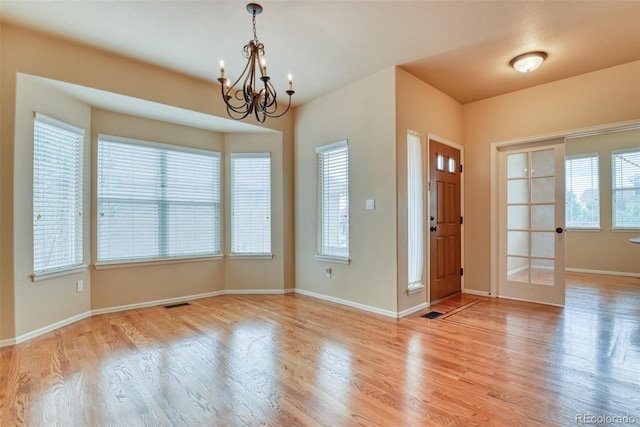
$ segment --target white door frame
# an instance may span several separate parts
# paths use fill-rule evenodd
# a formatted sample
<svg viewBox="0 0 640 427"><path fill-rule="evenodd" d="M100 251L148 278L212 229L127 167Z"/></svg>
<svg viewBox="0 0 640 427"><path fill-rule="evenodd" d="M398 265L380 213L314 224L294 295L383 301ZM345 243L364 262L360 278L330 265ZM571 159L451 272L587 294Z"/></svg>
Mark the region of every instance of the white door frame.
<svg viewBox="0 0 640 427"><path fill-rule="evenodd" d="M423 162L425 174L423 178L427 184L424 192L426 209L424 212L424 218L426 225L430 222L428 220L431 210L428 184L430 175L429 163L430 149L430 140L434 140L439 143L452 147L460 151L460 165L464 165L464 147L456 143L432 133L427 133L427 138L425 144L425 158ZM429 236L428 227L424 226L425 238L425 245L426 249L424 254L425 258L425 268L423 273L426 277L427 289L427 303L430 304L430 267L430 249L431 251ZM460 174L460 214L464 219L464 191L465 187L464 182L464 172ZM465 225L463 221L461 225L461 232L460 236L461 242L461 268L464 269L465 241ZM461 276L461 293L465 293L465 275Z"/></svg>
<svg viewBox="0 0 640 427"><path fill-rule="evenodd" d="M490 143L490 207L491 211L490 216L490 252L491 256L490 275L490 297L498 297L498 289L499 273L498 269L499 263L499 225L498 221L499 203L498 160L499 150L506 148L512 148L528 144L563 138L586 136L597 134L634 128L640 125L640 119L575 129L540 135L520 138Z"/></svg>

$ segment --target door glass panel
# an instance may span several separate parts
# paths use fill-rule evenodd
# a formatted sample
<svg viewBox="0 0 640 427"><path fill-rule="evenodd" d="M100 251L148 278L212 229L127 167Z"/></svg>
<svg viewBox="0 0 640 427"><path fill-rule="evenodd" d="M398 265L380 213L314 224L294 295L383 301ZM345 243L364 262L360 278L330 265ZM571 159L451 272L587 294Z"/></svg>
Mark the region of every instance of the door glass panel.
<svg viewBox="0 0 640 427"><path fill-rule="evenodd" d="M554 257L554 232L531 232L531 255L535 257Z"/></svg>
<svg viewBox="0 0 640 427"><path fill-rule="evenodd" d="M528 179L517 179L515 180L511 180L507 182L507 204L529 203L529 196Z"/></svg>
<svg viewBox="0 0 640 427"><path fill-rule="evenodd" d="M512 255L529 256L529 233L525 231L507 231L507 249L508 255Z"/></svg>
<svg viewBox="0 0 640 427"><path fill-rule="evenodd" d="M531 177L550 176L554 176L554 150L543 150L541 151L536 151L531 153L532 164L531 167Z"/></svg>
<svg viewBox="0 0 640 427"><path fill-rule="evenodd" d="M517 205L513 206L507 206L507 224L508 229L516 229L525 230L529 228L529 207L526 205Z"/></svg>
<svg viewBox="0 0 640 427"><path fill-rule="evenodd" d="M529 258L509 256L507 259L507 276L508 280L516 281L521 282L529 282Z"/></svg>
<svg viewBox="0 0 640 427"><path fill-rule="evenodd" d="M555 180L552 176L551 178L539 178L531 179L531 203L555 203Z"/></svg>
<svg viewBox="0 0 640 427"><path fill-rule="evenodd" d="M511 154L507 155L507 177L508 179L528 177L528 153L518 153L516 154Z"/></svg>
<svg viewBox="0 0 640 427"><path fill-rule="evenodd" d="M436 169L440 171L444 171L444 164L445 160L444 159L444 155L438 153L437 155L436 153Z"/></svg>
<svg viewBox="0 0 640 427"><path fill-rule="evenodd" d="M531 207L531 230L552 230L554 227L555 205L535 205Z"/></svg>
<svg viewBox="0 0 640 427"><path fill-rule="evenodd" d="M555 263L553 259L538 259L534 258L531 262L532 263L531 280L533 283L547 285L554 285Z"/></svg>
<svg viewBox="0 0 640 427"><path fill-rule="evenodd" d="M456 169L456 161L454 158L450 157L448 160L448 172L451 173L455 173Z"/></svg>

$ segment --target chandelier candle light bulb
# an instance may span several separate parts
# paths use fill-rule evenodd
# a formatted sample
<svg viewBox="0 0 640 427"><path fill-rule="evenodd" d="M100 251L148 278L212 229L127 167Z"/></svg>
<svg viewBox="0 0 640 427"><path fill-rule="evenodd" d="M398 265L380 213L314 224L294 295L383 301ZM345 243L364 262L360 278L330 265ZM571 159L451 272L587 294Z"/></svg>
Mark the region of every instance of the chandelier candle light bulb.
<svg viewBox="0 0 640 427"><path fill-rule="evenodd" d="M230 79L225 77L224 62L220 60L220 76L218 80L221 86L222 99L226 106L228 115L234 120L241 120L253 114L259 123L264 123L267 117L272 118L278 118L287 113L291 105L291 97L295 93L292 88L292 78L290 74L288 88L285 92L288 96L288 103L285 109L279 111L276 91L267 72L266 62L264 57L265 51L264 44L258 40L256 32L256 15L262 12L262 6L255 3L249 3L246 10L252 14L253 34L253 39L243 47L243 56L247 60L247 64L239 78L232 83Z"/></svg>

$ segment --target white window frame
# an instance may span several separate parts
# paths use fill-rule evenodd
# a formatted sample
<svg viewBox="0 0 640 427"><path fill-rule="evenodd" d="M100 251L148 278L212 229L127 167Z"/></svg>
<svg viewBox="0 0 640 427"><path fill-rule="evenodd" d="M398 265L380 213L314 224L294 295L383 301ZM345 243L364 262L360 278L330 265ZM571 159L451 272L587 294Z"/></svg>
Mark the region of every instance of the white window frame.
<svg viewBox="0 0 640 427"><path fill-rule="evenodd" d="M125 264L133 265L162 262L171 262L183 260L197 260L211 258L220 258L221 234L221 157L219 152L108 135L99 134L98 139L98 183L97 220L98 224L97 241L97 258L96 267L103 268ZM102 192L101 183L104 179L102 169L102 150L109 150L109 143L114 146L118 144L133 149L144 147L158 153L184 153L209 157L213 163L210 200L197 200L184 197L182 201L170 197L163 188L171 183L168 176L164 182L162 177L157 184L161 194L153 198L141 199L130 190L127 194L115 198ZM124 206L134 206L139 203L149 207L156 203L159 213L157 232L159 242L156 254L152 256L144 256L136 253L126 257L118 257L101 255L101 218L109 213L108 202L121 201ZM192 205L194 209L212 207L215 220L210 231L213 236L209 242L212 246L206 251L200 250L193 252L172 252L168 248L175 243L171 239L171 233L176 233L176 229L161 218L166 218L171 207L184 208ZM159 167L161 176L168 175L164 165ZM197 234L199 225L186 231ZM198 194L201 198L205 196Z"/></svg>
<svg viewBox="0 0 640 427"><path fill-rule="evenodd" d="M84 225L83 220L84 198L84 156L85 130L81 128L36 112L34 116L33 192L33 273L30 278L34 281L73 273L84 270ZM57 261L51 260L51 254L58 254ZM55 237L61 235L65 238L62 242ZM43 135L47 130L51 133L47 136Z"/></svg>
<svg viewBox="0 0 640 427"><path fill-rule="evenodd" d="M349 152L347 139L334 143L322 146L316 148L317 170L317 243L318 243L316 256L317 260L349 264L349 198ZM331 176L343 179L344 182L328 184ZM328 163L337 161L344 162L335 164L336 168L332 169L327 168ZM329 204L329 199L334 199L333 203ZM337 241L338 245L331 243Z"/></svg>
<svg viewBox="0 0 640 427"><path fill-rule="evenodd" d="M423 282L424 264L424 181L422 163L422 148L420 134L411 130L407 130L407 236L408 289L410 293L415 292L425 287Z"/></svg>
<svg viewBox="0 0 640 427"><path fill-rule="evenodd" d="M230 164L231 220L231 242L230 257L255 258L272 258L272 239L271 162L271 156L270 152L248 153L230 153ZM247 190L247 185L252 183L251 189Z"/></svg>
<svg viewBox="0 0 640 427"><path fill-rule="evenodd" d="M574 187L586 184L586 181L581 182L577 179L573 179L573 168L569 164L582 160L589 160L592 166L591 170L590 187L583 185L585 191L590 189L596 200L597 206L596 208L597 216L596 220L597 224L593 225L585 225L571 221L569 217L572 212L569 205L569 197L566 197L565 222L567 230L600 230L601 226L600 197L600 178L599 153L595 153L589 153L567 156L565 158L565 192L568 194L570 190L577 199L577 203L581 204L580 199L583 193L577 195ZM595 164L595 172L593 167Z"/></svg>
<svg viewBox="0 0 640 427"><path fill-rule="evenodd" d="M640 194L640 182L637 182L629 186L622 185L622 176L618 176L625 172L618 171L616 159L616 155L637 154L640 158L640 149L624 149L620 150L615 150L611 152L611 160L612 164L611 168L612 174L612 230L631 231L640 230L640 222L637 224L625 226L626 225L619 225L616 216L616 205L618 195L627 191L634 191L638 194ZM625 162L631 163L631 167L636 166L636 167L640 166L627 159ZM640 176L635 179L640 180Z"/></svg>

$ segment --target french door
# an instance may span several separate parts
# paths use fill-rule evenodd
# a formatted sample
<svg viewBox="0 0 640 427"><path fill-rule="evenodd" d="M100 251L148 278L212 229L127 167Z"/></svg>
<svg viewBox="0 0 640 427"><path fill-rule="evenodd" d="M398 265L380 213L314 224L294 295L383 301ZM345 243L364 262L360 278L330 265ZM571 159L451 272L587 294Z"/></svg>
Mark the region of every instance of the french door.
<svg viewBox="0 0 640 427"><path fill-rule="evenodd" d="M558 305L564 305L565 297L565 244L564 223L565 219L564 158L564 141L561 140L514 148L504 148L499 153L499 267L498 296L508 298Z"/></svg>

